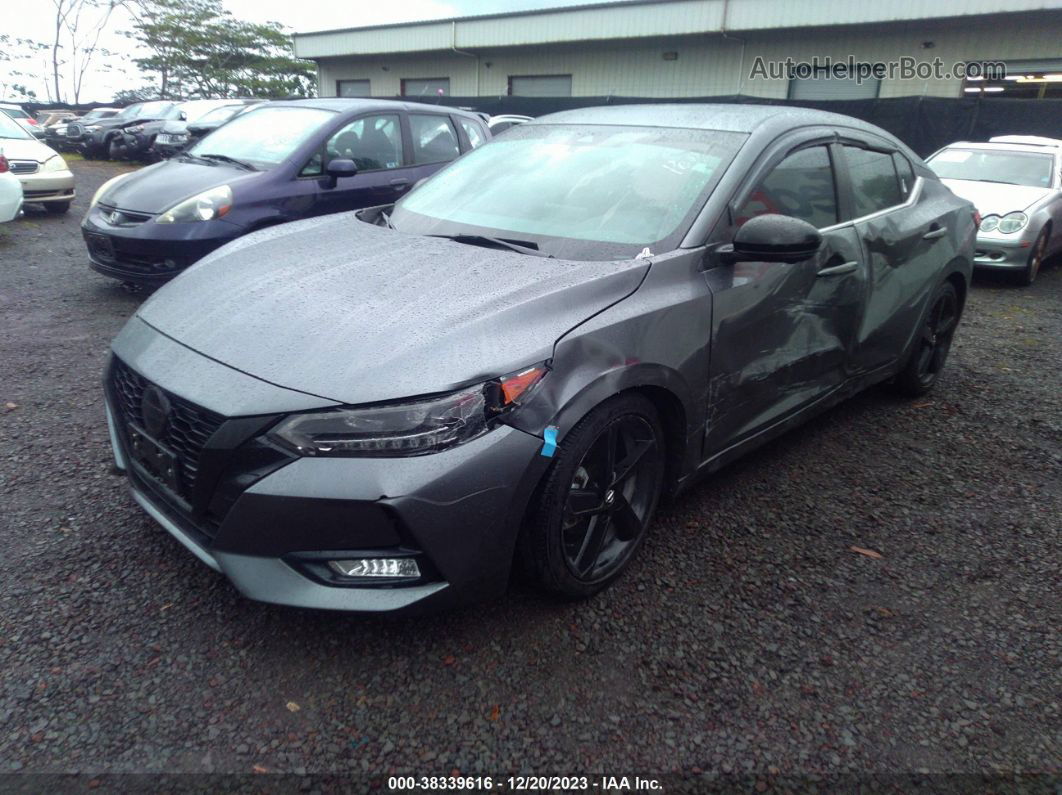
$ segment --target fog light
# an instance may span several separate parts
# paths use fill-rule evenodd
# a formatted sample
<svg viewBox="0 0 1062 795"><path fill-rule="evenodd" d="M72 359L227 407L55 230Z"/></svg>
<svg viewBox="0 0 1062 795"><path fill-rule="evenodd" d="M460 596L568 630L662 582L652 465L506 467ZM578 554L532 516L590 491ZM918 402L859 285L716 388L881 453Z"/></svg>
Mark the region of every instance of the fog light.
<svg viewBox="0 0 1062 795"><path fill-rule="evenodd" d="M415 558L405 558L370 558L330 561L329 566L337 573L345 577L358 578L417 578L421 575Z"/></svg>

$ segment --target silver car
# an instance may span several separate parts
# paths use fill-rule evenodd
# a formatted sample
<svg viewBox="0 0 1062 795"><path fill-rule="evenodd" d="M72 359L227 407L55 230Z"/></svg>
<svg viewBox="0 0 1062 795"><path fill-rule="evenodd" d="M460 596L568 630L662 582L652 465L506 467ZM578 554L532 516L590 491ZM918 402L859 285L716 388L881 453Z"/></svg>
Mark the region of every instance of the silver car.
<svg viewBox="0 0 1062 795"><path fill-rule="evenodd" d="M1021 284L1032 284L1044 260L1062 249L1062 140L1032 136L1013 136L992 137L987 143L958 142L939 150L926 161L929 166L955 194L972 202L982 216L975 255L975 267L1003 269L1012 272Z"/></svg>

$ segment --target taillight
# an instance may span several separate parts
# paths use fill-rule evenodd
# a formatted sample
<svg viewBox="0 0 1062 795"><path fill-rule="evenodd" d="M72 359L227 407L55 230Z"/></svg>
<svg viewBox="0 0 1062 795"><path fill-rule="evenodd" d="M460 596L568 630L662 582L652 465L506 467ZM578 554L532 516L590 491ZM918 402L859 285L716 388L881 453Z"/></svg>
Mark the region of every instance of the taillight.
<svg viewBox="0 0 1062 795"><path fill-rule="evenodd" d="M983 220L981 215L976 208L973 213L973 217L975 228L979 229L982 221Z"/></svg>
<svg viewBox="0 0 1062 795"><path fill-rule="evenodd" d="M38 124L37 120L33 118L29 118L28 120L29 124L37 126Z"/></svg>
<svg viewBox="0 0 1062 795"><path fill-rule="evenodd" d="M0 154L0 173L6 173L10 170L9 163L7 159L4 155Z"/></svg>

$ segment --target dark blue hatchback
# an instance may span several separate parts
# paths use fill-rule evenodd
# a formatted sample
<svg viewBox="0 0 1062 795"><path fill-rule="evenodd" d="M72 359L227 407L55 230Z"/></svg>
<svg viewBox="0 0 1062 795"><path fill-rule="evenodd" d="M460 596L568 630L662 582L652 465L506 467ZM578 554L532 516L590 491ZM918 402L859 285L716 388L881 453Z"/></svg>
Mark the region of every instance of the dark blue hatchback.
<svg viewBox="0 0 1062 795"><path fill-rule="evenodd" d="M308 217L395 202L418 181L489 138L487 127L478 116L451 108L386 100L318 99L267 103L232 120L177 157L110 180L97 192L82 225L92 267L100 273L131 283L156 284L166 281L202 257L235 238L263 227Z"/></svg>

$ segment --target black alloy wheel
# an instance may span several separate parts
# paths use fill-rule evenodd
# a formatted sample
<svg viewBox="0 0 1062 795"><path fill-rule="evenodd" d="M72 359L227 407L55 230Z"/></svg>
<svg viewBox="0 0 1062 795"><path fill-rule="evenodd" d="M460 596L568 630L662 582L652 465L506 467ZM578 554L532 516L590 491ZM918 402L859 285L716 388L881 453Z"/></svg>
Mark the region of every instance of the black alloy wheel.
<svg viewBox="0 0 1062 795"><path fill-rule="evenodd" d="M664 442L660 423L652 403L639 394L616 397L595 409L574 428L557 451L556 459L539 492L522 544L525 562L539 581L550 592L577 598L589 596L604 587L624 569L643 540L661 494L664 469Z"/></svg>
<svg viewBox="0 0 1062 795"><path fill-rule="evenodd" d="M912 354L905 368L897 377L895 383L902 393L915 397L926 393L934 386L943 370L961 314L961 307L955 287L949 282L945 282L935 293L928 313L919 331Z"/></svg>

